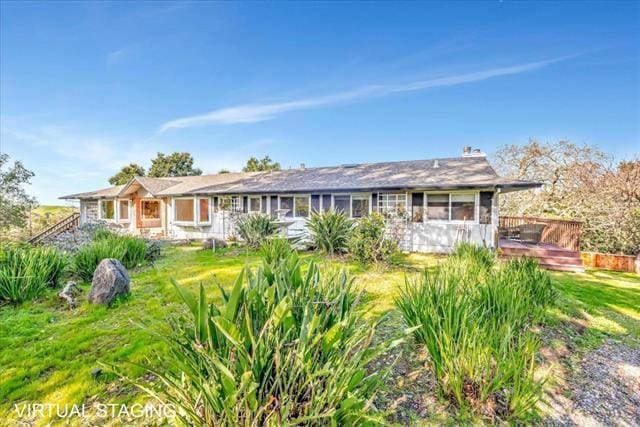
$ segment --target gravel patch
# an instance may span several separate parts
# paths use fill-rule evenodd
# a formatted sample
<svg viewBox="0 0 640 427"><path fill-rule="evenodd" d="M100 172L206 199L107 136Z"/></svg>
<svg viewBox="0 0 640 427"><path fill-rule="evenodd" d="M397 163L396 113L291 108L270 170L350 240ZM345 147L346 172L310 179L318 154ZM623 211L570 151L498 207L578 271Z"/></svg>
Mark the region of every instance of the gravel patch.
<svg viewBox="0 0 640 427"><path fill-rule="evenodd" d="M550 425L587 426L640 426L640 342L633 346L608 340L597 349L585 354L579 362L575 373L567 378L566 389L569 392L556 395L551 403L553 413L548 421Z"/></svg>

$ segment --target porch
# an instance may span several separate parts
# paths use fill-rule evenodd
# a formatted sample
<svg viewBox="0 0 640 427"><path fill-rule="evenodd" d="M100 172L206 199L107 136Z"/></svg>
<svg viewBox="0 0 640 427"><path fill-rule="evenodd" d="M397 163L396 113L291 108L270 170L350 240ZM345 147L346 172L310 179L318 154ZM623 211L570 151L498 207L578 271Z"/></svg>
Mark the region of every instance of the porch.
<svg viewBox="0 0 640 427"><path fill-rule="evenodd" d="M499 245L502 258L510 258L526 256L536 258L542 267L551 270L556 270L576 272L585 272L580 255L580 241L581 223L577 221L554 220L545 218L529 217L517 217L503 216L499 218Z"/></svg>

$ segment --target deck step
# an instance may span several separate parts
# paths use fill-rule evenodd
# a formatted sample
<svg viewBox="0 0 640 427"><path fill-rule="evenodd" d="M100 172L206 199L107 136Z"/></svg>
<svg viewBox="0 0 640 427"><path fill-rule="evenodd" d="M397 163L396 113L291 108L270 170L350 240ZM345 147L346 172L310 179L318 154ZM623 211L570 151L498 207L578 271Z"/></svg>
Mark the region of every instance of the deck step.
<svg viewBox="0 0 640 427"><path fill-rule="evenodd" d="M551 270L575 272L584 272L584 268L580 256L542 256L532 253L524 254L520 253L514 254L507 254L503 252L499 258L505 260L513 258L519 258L525 256L536 259L541 267L545 269Z"/></svg>
<svg viewBox="0 0 640 427"><path fill-rule="evenodd" d="M500 249L504 255L524 256L535 257L541 256L558 257L572 257L579 258L580 256L579 252L560 249L532 248L517 248L501 247Z"/></svg>

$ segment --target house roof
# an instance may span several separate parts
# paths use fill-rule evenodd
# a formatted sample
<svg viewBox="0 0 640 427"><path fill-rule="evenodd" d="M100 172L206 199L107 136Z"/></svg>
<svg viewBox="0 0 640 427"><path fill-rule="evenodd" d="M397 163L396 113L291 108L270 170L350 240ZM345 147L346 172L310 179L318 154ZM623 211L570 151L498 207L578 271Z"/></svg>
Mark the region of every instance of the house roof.
<svg viewBox="0 0 640 427"><path fill-rule="evenodd" d="M125 186L121 186L62 197L71 199L113 197L118 195L135 181L155 196L172 196L194 194L275 193L333 191L395 190L424 189L444 190L478 188L501 188L504 192L539 187L539 183L516 180L499 177L484 156L469 156L465 157L347 165L332 167L304 168L265 172L233 173L196 176L161 178L138 177Z"/></svg>

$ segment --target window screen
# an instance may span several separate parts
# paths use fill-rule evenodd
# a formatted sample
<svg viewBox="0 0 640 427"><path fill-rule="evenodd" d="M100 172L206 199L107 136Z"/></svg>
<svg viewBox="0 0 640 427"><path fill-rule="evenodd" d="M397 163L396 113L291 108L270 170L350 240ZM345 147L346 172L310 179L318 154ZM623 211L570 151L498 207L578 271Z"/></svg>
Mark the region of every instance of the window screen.
<svg viewBox="0 0 640 427"><path fill-rule="evenodd" d="M319 211L320 209L320 196L318 195L311 195L311 209L315 211Z"/></svg>
<svg viewBox="0 0 640 427"><path fill-rule="evenodd" d="M207 198L203 198L199 199L199 222L209 222L210 209L209 208L209 199Z"/></svg>
<svg viewBox="0 0 640 427"><path fill-rule="evenodd" d="M160 202L155 200L143 200L141 203L141 213L142 219L160 219Z"/></svg>
<svg viewBox="0 0 640 427"><path fill-rule="evenodd" d="M194 203L193 199L175 199L175 218L177 221L194 222Z"/></svg>
<svg viewBox="0 0 640 427"><path fill-rule="evenodd" d="M308 217L310 205L309 196L295 196L295 217Z"/></svg>
<svg viewBox="0 0 640 427"><path fill-rule="evenodd" d="M456 220L473 221L475 217L475 194L451 194L451 219Z"/></svg>
<svg viewBox="0 0 640 427"><path fill-rule="evenodd" d="M348 217L350 214L350 196L348 195L336 195L333 200L334 206L334 210L337 212L342 211L340 212L344 212Z"/></svg>
<svg viewBox="0 0 640 427"><path fill-rule="evenodd" d="M119 219L125 221L129 220L129 201L127 200L120 200L119 203Z"/></svg>
<svg viewBox="0 0 640 427"><path fill-rule="evenodd" d="M324 194L326 195L322 195L322 207L323 211L329 211L331 208L331 195L329 194Z"/></svg>
<svg viewBox="0 0 640 427"><path fill-rule="evenodd" d="M284 212L280 214L286 217L293 217L293 197L289 196L284 196L286 197L280 197L280 204L279 209Z"/></svg>
<svg viewBox="0 0 640 427"><path fill-rule="evenodd" d="M480 192L480 200L479 219L481 224L490 224L491 222L492 201L493 197L493 192Z"/></svg>
<svg viewBox="0 0 640 427"><path fill-rule="evenodd" d="M101 201L101 218L104 219L111 219L109 220L115 219L115 215L114 202L113 200L105 200Z"/></svg>
<svg viewBox="0 0 640 427"><path fill-rule="evenodd" d="M261 210L261 198L259 197L250 197L249 200L249 212L260 212Z"/></svg>
<svg viewBox="0 0 640 427"><path fill-rule="evenodd" d="M369 214L369 195L353 195L351 199L351 216L354 218L360 218Z"/></svg>
<svg viewBox="0 0 640 427"><path fill-rule="evenodd" d="M427 194L427 220L449 220L449 194Z"/></svg>
<svg viewBox="0 0 640 427"><path fill-rule="evenodd" d="M424 216L424 193L420 192L421 193L412 193L412 222L423 222Z"/></svg>

